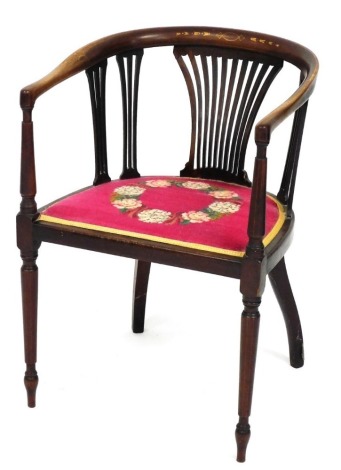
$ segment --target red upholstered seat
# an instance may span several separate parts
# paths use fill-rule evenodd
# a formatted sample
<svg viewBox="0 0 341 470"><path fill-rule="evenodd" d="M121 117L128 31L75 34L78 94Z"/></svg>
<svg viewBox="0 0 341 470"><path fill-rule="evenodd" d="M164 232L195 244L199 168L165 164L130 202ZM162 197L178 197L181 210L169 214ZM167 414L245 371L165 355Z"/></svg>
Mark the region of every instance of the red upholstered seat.
<svg viewBox="0 0 341 470"><path fill-rule="evenodd" d="M81 191L58 201L41 212L40 219L61 224L120 234L220 253L243 257L248 239L247 234L247 227L250 203L251 189L240 185L211 180L161 176L163 177L147 177L113 181ZM272 196L267 195L265 246L271 242L282 226L285 219L283 206Z"/></svg>

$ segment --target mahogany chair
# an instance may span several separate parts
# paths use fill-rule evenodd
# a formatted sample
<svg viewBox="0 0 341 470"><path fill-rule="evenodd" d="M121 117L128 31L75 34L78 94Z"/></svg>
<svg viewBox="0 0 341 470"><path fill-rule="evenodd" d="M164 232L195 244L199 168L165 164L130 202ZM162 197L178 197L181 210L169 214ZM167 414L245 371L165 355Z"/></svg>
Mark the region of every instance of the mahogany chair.
<svg viewBox="0 0 341 470"><path fill-rule="evenodd" d="M28 396L28 406L34 407L38 379L36 367L38 271L36 261L41 242L48 242L133 258L136 262L133 299L133 331L140 334L144 329L146 296L151 263L155 262L239 279L244 307L241 318L240 377L239 390L239 421L236 427L237 461L244 461L250 434L249 418L251 407L260 315L259 308L267 274L270 279L285 320L288 336L291 365L297 368L303 366L303 341L300 321L286 271L284 256L291 242L294 223L293 200L297 168L308 101L313 91L318 70L318 61L312 52L299 44L276 37L247 31L206 27L167 27L126 32L103 38L76 51L49 74L21 91L21 106L23 111L21 177L21 207L17 218L18 244L23 262L22 271L22 285L26 371L24 380ZM73 193L37 211L32 111L38 97L61 82L85 70L90 87L95 147L95 178L92 186ZM137 115L140 68L145 48L171 46L188 90L191 115L191 134L189 158L178 176L141 177L137 167ZM105 87L107 59L116 56L120 74L123 106L123 170L119 179L111 180L107 165ZM267 149L273 131L290 115L294 116L282 181L277 196L267 193ZM285 62L298 68L298 86L288 92L289 98L255 125L257 113L269 88ZM252 183L245 170L246 150L251 132L255 134L256 152Z"/></svg>

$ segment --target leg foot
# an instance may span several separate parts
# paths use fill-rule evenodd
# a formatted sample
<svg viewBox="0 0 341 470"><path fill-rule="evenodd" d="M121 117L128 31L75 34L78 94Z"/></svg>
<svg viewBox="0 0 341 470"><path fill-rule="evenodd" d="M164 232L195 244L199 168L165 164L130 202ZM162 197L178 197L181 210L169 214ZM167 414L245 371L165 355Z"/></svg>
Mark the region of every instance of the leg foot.
<svg viewBox="0 0 341 470"><path fill-rule="evenodd" d="M133 308L132 325L132 329L134 333L142 333L144 330L145 314L145 310L149 277L151 263L139 260L136 260L135 265L134 289L133 296Z"/></svg>
<svg viewBox="0 0 341 470"><path fill-rule="evenodd" d="M237 444L237 461L240 462L245 462L246 450L250 437L250 425L247 423L243 423L243 422L242 418L238 424L237 423L235 435Z"/></svg>
<svg viewBox="0 0 341 470"><path fill-rule="evenodd" d="M285 322L287 331L289 347L290 361L291 366L295 368L303 367L304 363L304 359L303 338L300 320L297 308L290 284L285 264L284 257L282 259L269 274L270 281L280 306Z"/></svg>
<svg viewBox="0 0 341 470"><path fill-rule="evenodd" d="M24 379L24 383L26 388L27 394L28 407L33 408L35 407L36 403L36 391L38 384L38 376L35 367L35 365L28 365L27 368Z"/></svg>

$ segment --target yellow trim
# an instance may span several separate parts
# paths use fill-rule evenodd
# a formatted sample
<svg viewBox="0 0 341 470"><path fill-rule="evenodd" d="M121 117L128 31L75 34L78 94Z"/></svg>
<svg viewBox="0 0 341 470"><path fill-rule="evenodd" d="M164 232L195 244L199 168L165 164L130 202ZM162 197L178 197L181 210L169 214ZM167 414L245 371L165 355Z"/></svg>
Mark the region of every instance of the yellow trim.
<svg viewBox="0 0 341 470"><path fill-rule="evenodd" d="M223 249L201 244L179 241L175 240L151 235L147 235L135 232L131 232L123 230L79 222L70 221L42 214L40 214L37 220L55 223L62 225L70 226L93 230L120 235L164 243L172 245L201 250L221 254L229 255L239 257L243 257L246 251L238 251ZM264 246L266 246L271 243L279 232L285 220L285 212L284 208L273 196L266 195L276 203L279 213L278 219L272 230L267 235L263 240Z"/></svg>
<svg viewBox="0 0 341 470"><path fill-rule="evenodd" d="M267 193L267 197L274 201L277 206L279 213L278 219L276 223L270 232L264 237L263 242L263 243L265 247L271 243L277 235L279 232L285 221L286 217L286 213L284 208L282 204L274 197L268 194Z"/></svg>

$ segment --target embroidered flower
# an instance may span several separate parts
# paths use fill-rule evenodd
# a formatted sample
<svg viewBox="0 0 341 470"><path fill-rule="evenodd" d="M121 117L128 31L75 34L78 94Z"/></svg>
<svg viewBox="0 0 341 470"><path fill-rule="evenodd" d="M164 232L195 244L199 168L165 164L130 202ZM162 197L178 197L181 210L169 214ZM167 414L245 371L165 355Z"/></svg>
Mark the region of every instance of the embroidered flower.
<svg viewBox="0 0 341 470"><path fill-rule="evenodd" d="M163 187L167 187L171 186L171 182L167 180L157 179L159 180L147 180L145 183L147 186L155 188Z"/></svg>
<svg viewBox="0 0 341 470"><path fill-rule="evenodd" d="M126 186L122 186L115 189L115 192L120 195L129 196L138 196L142 194L145 190L145 189L138 186L132 186L124 185Z"/></svg>
<svg viewBox="0 0 341 470"><path fill-rule="evenodd" d="M242 201L238 194L231 190L204 182L195 180L187 180L175 179L157 178L155 179L146 180L130 185L126 184L115 189L110 198L112 205L117 208L120 212L125 213L130 212L129 216L136 218L143 223L156 224L170 223L174 224L179 223L183 225L196 224L204 223L217 220L223 217L230 215L239 211L241 206ZM179 212L173 213L169 211L158 209L149 209L141 199L141 195L146 191L155 191L155 197L159 188L167 188L173 186L179 188L185 188L195 190L199 192L204 193L216 199L217 200L206 207L202 207L201 210L190 210L186 212Z"/></svg>
<svg viewBox="0 0 341 470"><path fill-rule="evenodd" d="M137 215L139 220L143 222L150 223L163 223L167 221L172 216L171 212L169 212L157 209L149 209L139 212Z"/></svg>
<svg viewBox="0 0 341 470"><path fill-rule="evenodd" d="M181 214L184 223L200 223L207 222L211 220L210 216L206 213L202 211L189 211L189 212Z"/></svg>
<svg viewBox="0 0 341 470"><path fill-rule="evenodd" d="M187 181L183 183L182 182L182 186L189 189L204 190L210 188L210 185L207 183L192 181Z"/></svg>
<svg viewBox="0 0 341 470"><path fill-rule="evenodd" d="M232 191L226 190L217 190L209 192L209 195L213 196L214 198L221 199L229 199L238 197L238 194Z"/></svg>
<svg viewBox="0 0 341 470"><path fill-rule="evenodd" d="M124 198L120 199L117 199L113 201L113 205L117 208L124 211L127 210L132 210L142 206L142 202L137 199L133 198Z"/></svg>
<svg viewBox="0 0 341 470"><path fill-rule="evenodd" d="M231 214L236 212L240 210L240 206L241 205L230 202L215 202L211 204L210 203L209 207L212 211L217 212L223 214Z"/></svg>

